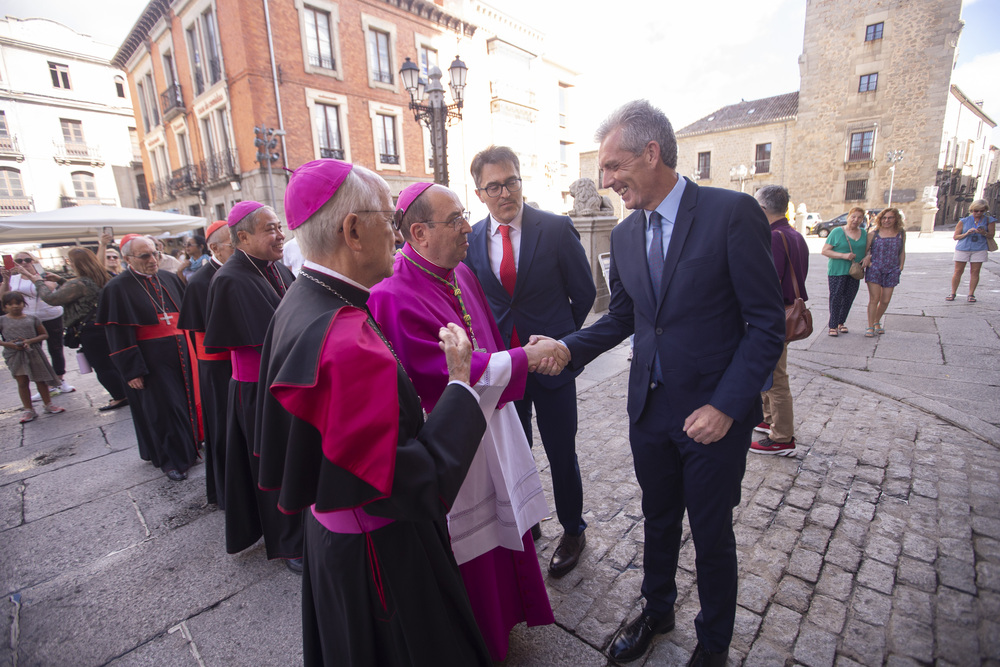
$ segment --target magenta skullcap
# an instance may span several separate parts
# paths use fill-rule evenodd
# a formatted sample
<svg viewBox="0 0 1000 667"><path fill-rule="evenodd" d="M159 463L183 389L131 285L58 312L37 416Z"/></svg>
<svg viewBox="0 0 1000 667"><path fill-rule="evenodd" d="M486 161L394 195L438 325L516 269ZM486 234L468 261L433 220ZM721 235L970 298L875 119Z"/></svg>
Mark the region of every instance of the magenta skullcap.
<svg viewBox="0 0 1000 667"><path fill-rule="evenodd" d="M354 166L350 163L332 159L319 159L307 163L301 166L292 173L285 191L285 211L287 227L291 230L296 229L328 202L342 184Z"/></svg>
<svg viewBox="0 0 1000 667"><path fill-rule="evenodd" d="M228 226L232 227L238 224L248 215L254 211L265 206L264 204L254 201L242 201L233 206L227 218Z"/></svg>
<svg viewBox="0 0 1000 667"><path fill-rule="evenodd" d="M399 195L397 201L396 210L401 214L405 214L409 206L427 189L435 184L431 182L418 182L406 187Z"/></svg>

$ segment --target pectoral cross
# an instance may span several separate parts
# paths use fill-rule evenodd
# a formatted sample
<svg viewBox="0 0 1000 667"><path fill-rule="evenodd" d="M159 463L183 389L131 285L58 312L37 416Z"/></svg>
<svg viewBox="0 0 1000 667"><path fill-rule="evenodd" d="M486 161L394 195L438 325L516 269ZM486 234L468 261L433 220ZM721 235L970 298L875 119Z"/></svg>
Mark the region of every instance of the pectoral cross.
<svg viewBox="0 0 1000 667"><path fill-rule="evenodd" d="M165 312L160 315L158 319L161 319L165 324L169 326L172 325L172 317L167 313Z"/></svg>

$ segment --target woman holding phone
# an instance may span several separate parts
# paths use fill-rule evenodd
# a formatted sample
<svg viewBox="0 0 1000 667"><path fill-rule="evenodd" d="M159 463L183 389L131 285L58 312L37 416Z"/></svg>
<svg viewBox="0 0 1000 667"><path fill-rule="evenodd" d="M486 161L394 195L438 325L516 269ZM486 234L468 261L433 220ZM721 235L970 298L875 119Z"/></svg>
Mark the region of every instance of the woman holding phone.
<svg viewBox="0 0 1000 667"><path fill-rule="evenodd" d="M33 274L38 275L54 289L62 279L54 274L38 273L36 267L40 268L35 257L30 252L22 251L13 255L14 270L5 269L2 273L3 279L0 285L0 296L10 291L17 291L24 295L25 301L24 315L35 317L42 322L48 336L46 343L47 348L56 379L49 383L53 393L69 393L75 391L74 387L65 382L64 377L66 369L63 340L64 323L62 307L50 305L39 298L36 286L18 271L21 267L30 268ZM34 394L31 400L40 400L40 394Z"/></svg>

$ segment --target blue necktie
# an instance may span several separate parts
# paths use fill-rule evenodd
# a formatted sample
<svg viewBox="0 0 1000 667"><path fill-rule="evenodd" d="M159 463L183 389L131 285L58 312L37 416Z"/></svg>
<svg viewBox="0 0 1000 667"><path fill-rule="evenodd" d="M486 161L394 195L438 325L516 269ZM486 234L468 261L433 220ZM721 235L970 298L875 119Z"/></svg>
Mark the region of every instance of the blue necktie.
<svg viewBox="0 0 1000 667"><path fill-rule="evenodd" d="M650 214L649 222L652 233L652 238L647 258L650 275L654 296L654 308L659 299L664 264L661 221L662 217L656 210ZM653 368L653 380L658 384L662 382L662 374L658 351L654 351Z"/></svg>
<svg viewBox="0 0 1000 667"><path fill-rule="evenodd" d="M652 240L649 249L647 258L654 295L654 302L658 301L662 277L664 262L663 253L661 216L657 211L653 211L650 215L649 222L652 232Z"/></svg>

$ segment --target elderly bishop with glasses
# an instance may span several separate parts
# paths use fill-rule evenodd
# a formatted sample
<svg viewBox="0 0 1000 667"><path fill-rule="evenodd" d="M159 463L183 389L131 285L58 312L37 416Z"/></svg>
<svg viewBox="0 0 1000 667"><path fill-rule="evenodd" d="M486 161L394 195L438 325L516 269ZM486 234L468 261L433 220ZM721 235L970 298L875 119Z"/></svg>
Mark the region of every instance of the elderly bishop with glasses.
<svg viewBox="0 0 1000 667"><path fill-rule="evenodd" d="M158 269L159 254L150 240L138 235L126 235L122 241L122 250L128 268L109 281L102 291L97 311L97 324L104 327L111 352L110 357L127 384L126 390L141 457L161 469L171 481L182 481L197 458L196 442L200 439L192 372L193 355L184 331L177 329L179 311L185 287L175 274Z"/></svg>

